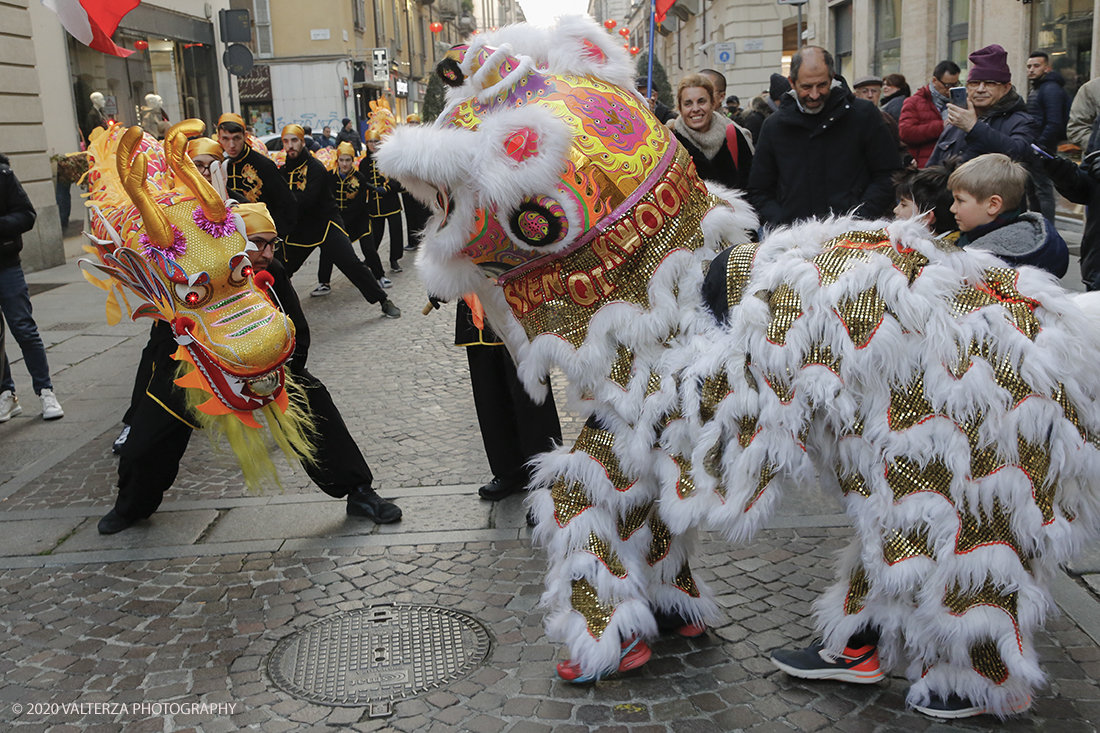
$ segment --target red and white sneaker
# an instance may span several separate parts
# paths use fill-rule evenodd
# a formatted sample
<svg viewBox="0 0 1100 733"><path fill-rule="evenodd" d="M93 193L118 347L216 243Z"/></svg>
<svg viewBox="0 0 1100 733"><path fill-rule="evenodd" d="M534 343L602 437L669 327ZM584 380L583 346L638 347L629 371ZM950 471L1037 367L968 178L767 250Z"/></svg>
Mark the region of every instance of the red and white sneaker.
<svg viewBox="0 0 1100 733"><path fill-rule="evenodd" d="M638 668L648 662L652 655L652 651L640 637L635 637L622 643L620 662L616 672L624 672ZM569 659L558 664L556 669L559 677L568 682L579 684L598 681L612 672L605 672L591 674L583 674L579 664Z"/></svg>
<svg viewBox="0 0 1100 733"><path fill-rule="evenodd" d="M858 648L846 647L842 654L834 655L825 650L822 642L816 642L809 647L801 650L777 650L772 653L771 660L777 667L792 676L804 679L819 680L835 680L861 684L871 684L879 681L885 677L885 673L881 669L876 646L870 645Z"/></svg>

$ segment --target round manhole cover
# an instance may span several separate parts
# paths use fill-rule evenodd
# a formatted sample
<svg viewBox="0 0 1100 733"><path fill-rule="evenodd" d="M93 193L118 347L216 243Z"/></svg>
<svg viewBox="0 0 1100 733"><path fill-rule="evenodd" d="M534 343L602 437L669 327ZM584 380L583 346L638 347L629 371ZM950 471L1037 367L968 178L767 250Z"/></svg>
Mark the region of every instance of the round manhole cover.
<svg viewBox="0 0 1100 733"><path fill-rule="evenodd" d="M275 684L291 695L324 705L341 706L370 706L372 715L389 715L389 701L417 695L465 676L487 659L491 646L491 638L486 628L469 615L446 608L416 605L384 604L332 616L297 632L280 642L269 657L267 670Z"/></svg>

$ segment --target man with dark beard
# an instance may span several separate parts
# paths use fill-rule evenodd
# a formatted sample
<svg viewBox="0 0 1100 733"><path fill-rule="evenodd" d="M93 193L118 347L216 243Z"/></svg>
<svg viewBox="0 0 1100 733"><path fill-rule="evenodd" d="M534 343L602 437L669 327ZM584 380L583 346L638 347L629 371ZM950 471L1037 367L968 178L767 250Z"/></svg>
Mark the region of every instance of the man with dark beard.
<svg viewBox="0 0 1100 733"><path fill-rule="evenodd" d="M217 140L223 150L227 192L230 197L242 203L265 203L272 213L281 235L285 236L295 226L297 210L295 200L288 190L276 164L268 158L252 149L247 142L244 120L238 114L226 113L218 119Z"/></svg>
<svg viewBox="0 0 1100 733"><path fill-rule="evenodd" d="M285 239L281 253L288 275L292 276L301 266L315 248L320 248L327 258L357 287L368 302L381 304L383 315L390 318L400 318L400 311L365 265L356 257L340 216L332 191L329 172L304 145L305 134L302 127L292 124L283 128L282 141L287 160L280 170L297 204L300 215L297 223Z"/></svg>

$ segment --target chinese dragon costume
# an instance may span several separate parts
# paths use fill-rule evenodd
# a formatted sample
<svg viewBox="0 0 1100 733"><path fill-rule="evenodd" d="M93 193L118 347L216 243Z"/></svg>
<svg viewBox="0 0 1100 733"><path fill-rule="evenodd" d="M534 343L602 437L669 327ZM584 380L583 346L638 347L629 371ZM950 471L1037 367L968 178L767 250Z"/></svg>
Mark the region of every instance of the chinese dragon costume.
<svg viewBox="0 0 1100 733"><path fill-rule="evenodd" d="M268 432L289 459L312 455L310 420L293 394L284 365L294 351L294 324L273 304L270 274L253 274L247 252L252 245L245 236L245 224L215 187L202 177L186 152L188 138L202 134L205 125L200 120L186 120L168 130L163 146L137 126L126 129L116 125L93 135L89 151L89 207L92 212L90 242L84 249L97 260L80 260L86 279L107 292L107 321L113 325L121 320L123 307L132 319L144 317L169 323L179 348L174 355L180 370L174 384L187 391L188 418L215 435L224 435L238 459L250 488L277 476L263 435ZM110 276L104 281L91 274L96 270ZM268 430L256 419L262 415Z"/></svg>
<svg viewBox="0 0 1100 733"><path fill-rule="evenodd" d="M737 193L701 183L687 154L635 93L627 57L610 36L588 20L566 17L553 30L514 25L452 49L437 70L450 89L443 112L431 126L398 128L381 146L378 166L434 209L417 261L429 291L444 298L476 293L492 325L508 344L529 393L543 395L547 370L559 366L570 380L569 396L589 417L575 444L539 456L530 501L539 522L534 537L548 549L546 634L564 644L588 679L617 669L624 642L657 634L654 613L675 614L698 625L720 617L710 589L692 575L690 561L699 528L716 529L735 542L749 539L773 515L786 485L817 483L840 496L855 525L855 537L838 562L837 580L814 607L826 648L838 653L861 628L880 628L879 652L886 667L911 659L909 703L919 705L935 695L961 694L1002 716L1019 710L1042 679L1032 636L1053 603L1046 587L1059 566L1095 533L1100 512L1100 374L1089 362L1100 343L1095 304L1068 296L1049 275L1032 268L1010 269L993 256L934 241L920 225L836 219L780 229L758 244L748 241L757 219Z"/></svg>

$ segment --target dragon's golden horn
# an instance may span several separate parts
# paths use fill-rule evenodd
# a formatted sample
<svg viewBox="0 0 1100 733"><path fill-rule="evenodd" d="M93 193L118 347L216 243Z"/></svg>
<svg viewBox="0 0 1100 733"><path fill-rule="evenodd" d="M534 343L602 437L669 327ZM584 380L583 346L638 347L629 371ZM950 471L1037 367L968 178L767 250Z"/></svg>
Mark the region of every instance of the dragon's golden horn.
<svg viewBox="0 0 1100 733"><path fill-rule="evenodd" d="M201 175L186 151L188 138L202 135L205 130L204 121L197 119L188 119L176 124L167 131L165 138L165 152L169 165L173 172L196 197L207 219L214 222L223 222L228 215L224 202L210 183Z"/></svg>
<svg viewBox="0 0 1100 733"><path fill-rule="evenodd" d="M131 163L131 159L135 149L143 138L143 128L134 125L124 133L119 141L116 157L117 170L124 189L142 217L148 239L155 246L161 249L167 249L173 246L175 237L170 223L165 213L154 200L146 187L147 167L148 160L145 153L138 153Z"/></svg>

